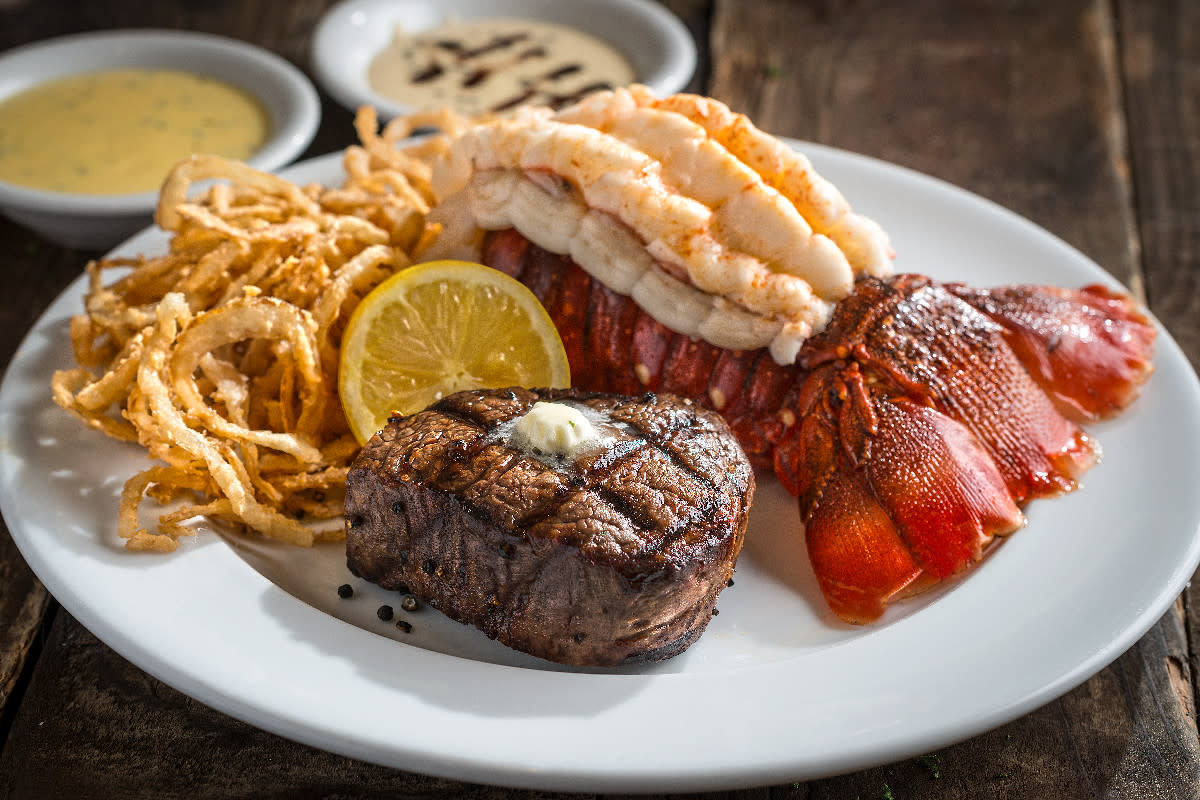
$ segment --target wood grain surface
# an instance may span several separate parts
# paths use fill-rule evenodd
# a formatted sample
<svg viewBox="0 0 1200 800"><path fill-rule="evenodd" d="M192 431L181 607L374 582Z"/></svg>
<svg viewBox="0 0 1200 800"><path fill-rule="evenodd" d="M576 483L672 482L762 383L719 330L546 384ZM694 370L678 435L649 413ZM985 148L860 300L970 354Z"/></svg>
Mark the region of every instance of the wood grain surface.
<svg viewBox="0 0 1200 800"><path fill-rule="evenodd" d="M773 133L821 142L904 165L965 187L1028 217L1083 251L1142 297L1197 365L1200 355L1200 3L1066 0L1060 2L824 0L671 0L665 3L687 23L701 49L700 68L689 89L717 97ZM287 741L208 709L130 665L58 607L24 565L5 529L0 531L0 797L521 798L570 796L473 785L374 766ZM1054 702L1000 728L926 756L825 780L691 796L735 798L1200 798L1200 754L1195 709L1200 588L1193 585L1141 641L1104 670ZM112 27L163 27L209 31L257 42L307 69L311 30L330 2L245 2L0 0L0 49L64 33ZM0 351L6 364L30 324L94 254L64 250L0 219ZM323 96L324 124L308 155L327 153L353 142L352 115Z"/></svg>

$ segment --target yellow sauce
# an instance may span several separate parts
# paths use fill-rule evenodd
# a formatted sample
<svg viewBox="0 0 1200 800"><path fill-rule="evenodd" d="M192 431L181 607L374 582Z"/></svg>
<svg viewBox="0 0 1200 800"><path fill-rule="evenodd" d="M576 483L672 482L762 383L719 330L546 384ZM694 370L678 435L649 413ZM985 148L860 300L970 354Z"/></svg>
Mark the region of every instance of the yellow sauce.
<svg viewBox="0 0 1200 800"><path fill-rule="evenodd" d="M411 35L398 28L393 42L375 57L367 70L371 88L390 99L420 109L448 106L469 114L508 110L524 103L558 107L575 101L592 92L627 85L636 79L633 68L620 52L598 39L565 26L531 20L505 19L453 19L435 28Z"/></svg>
<svg viewBox="0 0 1200 800"><path fill-rule="evenodd" d="M245 160L259 148L268 135L269 119L261 105L246 92L216 80L181 71L129 69L80 74L42 84L0 103L0 180L44 190L88 194L121 194L155 190L174 163L194 153L208 153Z"/></svg>

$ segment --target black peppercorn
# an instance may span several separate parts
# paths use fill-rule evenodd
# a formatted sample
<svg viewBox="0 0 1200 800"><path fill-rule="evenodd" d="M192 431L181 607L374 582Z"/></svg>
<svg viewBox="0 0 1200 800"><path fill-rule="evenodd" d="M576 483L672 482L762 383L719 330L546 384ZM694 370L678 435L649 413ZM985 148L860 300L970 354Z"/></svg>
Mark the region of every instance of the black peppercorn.
<svg viewBox="0 0 1200 800"><path fill-rule="evenodd" d="M342 584L337 589L338 596L344 599L352 596L354 592L350 584Z"/></svg>
<svg viewBox="0 0 1200 800"><path fill-rule="evenodd" d="M423 561L421 565L421 569L427 574L431 574L436 570L436 565L433 559L428 559L428 558Z"/></svg>
<svg viewBox="0 0 1200 800"><path fill-rule="evenodd" d="M394 614L393 608L389 605L383 605L378 608L377 613L378 618L383 621L388 621L392 619Z"/></svg>
<svg viewBox="0 0 1200 800"><path fill-rule="evenodd" d="M404 620L399 620L395 623L395 627L405 633L410 633L412 630L412 624Z"/></svg>

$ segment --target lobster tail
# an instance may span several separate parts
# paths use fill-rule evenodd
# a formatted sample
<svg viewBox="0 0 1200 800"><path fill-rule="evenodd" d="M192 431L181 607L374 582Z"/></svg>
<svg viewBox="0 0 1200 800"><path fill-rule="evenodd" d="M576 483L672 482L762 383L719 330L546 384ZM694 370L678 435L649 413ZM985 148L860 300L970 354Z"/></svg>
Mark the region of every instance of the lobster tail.
<svg viewBox="0 0 1200 800"><path fill-rule="evenodd" d="M934 409L969 429L992 459L1015 503L1074 490L1079 476L1098 459L1098 446L1078 426L1062 415L1007 345L1003 328L943 287L921 276L902 275L889 282L873 279L860 281L852 298L841 305L826 331L811 340L805 351L806 363L813 368L826 363L856 363L873 389Z"/></svg>
<svg viewBox="0 0 1200 800"><path fill-rule="evenodd" d="M509 230L488 233L483 242L483 261L528 284L557 323L579 388L633 394L651 390L676 393L723 414L756 467L773 469L783 485L798 497L810 560L831 609L844 620L861 624L879 618L890 600L921 591L979 561L994 540L1023 526L1022 506L1030 500L1071 491L1099 455L1098 445L1075 423L1113 415L1132 400L1149 373L1154 328L1128 299L1096 285L1076 291L1026 286L987 290L941 284L917 275L860 279L821 333L806 340L794 364L779 364L767 349L728 350L669 329L641 309L633 299L609 289L565 256L554 256Z"/></svg>
<svg viewBox="0 0 1200 800"><path fill-rule="evenodd" d="M1090 285L1077 290L1054 287L1021 285L991 289L977 289L953 283L946 288L1002 326L1007 342L1024 366L1064 415L1081 423L1109 418L1129 405L1153 370L1151 355L1156 332L1148 318L1138 310L1130 298L1101 285Z"/></svg>
<svg viewBox="0 0 1200 800"><path fill-rule="evenodd" d="M783 442L777 450L777 471L788 478L800 500L808 550L821 588L832 610L845 621L870 622L882 614L889 599L918 591L977 562L995 536L1007 535L1025 522L992 458L966 427L931 407L887 395L865 379L857 364L829 364L816 370L805 388L810 401L796 435Z"/></svg>

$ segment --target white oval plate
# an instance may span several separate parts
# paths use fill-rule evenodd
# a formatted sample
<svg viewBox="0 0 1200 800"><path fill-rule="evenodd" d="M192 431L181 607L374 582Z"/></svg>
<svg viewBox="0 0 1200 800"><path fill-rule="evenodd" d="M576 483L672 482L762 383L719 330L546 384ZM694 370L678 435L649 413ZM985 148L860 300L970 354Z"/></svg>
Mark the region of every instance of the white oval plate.
<svg viewBox="0 0 1200 800"><path fill-rule="evenodd" d="M576 28L616 47L632 64L638 82L648 86L661 96L682 90L695 72L697 57L694 40L680 20L660 4L643 0L444 0L346 0L328 11L315 28L312 49L312 67L318 82L341 104L353 111L363 104L375 107L383 120L409 113L413 110L373 90L366 73L373 58L392 41L398 24L413 34L431 28L452 17L467 19L479 17L536 19Z"/></svg>
<svg viewBox="0 0 1200 800"><path fill-rule="evenodd" d="M49 401L52 370L72 365L66 320L81 308L82 277L53 304L22 343L0 389L0 508L27 562L67 611L134 664L213 708L293 739L367 761L466 780L545 789L599 791L688 791L768 784L840 773L933 750L1018 717L1077 685L1129 648L1166 610L1200 562L1200 384L1176 344L1160 330L1155 376L1130 412L1095 429L1106 455L1074 495L1031 504L1028 524L964 578L889 611L881 624L855 629L835 621L821 601L804 552L794 501L765 477L733 586L721 594L719 615L693 649L662 665L608 672L569 670L517 654L427 608L406 616L415 627L407 636L375 618L376 607L399 598L349 577L340 545L305 550L205 532L172 556L125 553L115 535L117 495L126 476L147 463L140 450L111 442L79 425ZM892 231L900 269L974 283L1045 282L1072 286L1113 280L1091 261L1040 228L974 195L904 169L831 149L797 143L854 203ZM297 181L339 181L338 155L289 170ZM163 248L162 234L148 231L120 248L125 253ZM335 594L344 581L357 588L351 600Z"/></svg>

